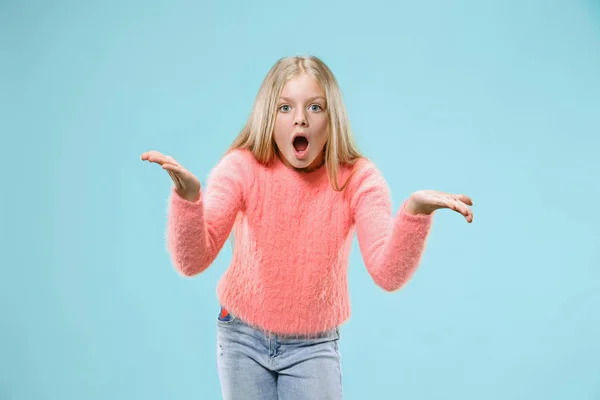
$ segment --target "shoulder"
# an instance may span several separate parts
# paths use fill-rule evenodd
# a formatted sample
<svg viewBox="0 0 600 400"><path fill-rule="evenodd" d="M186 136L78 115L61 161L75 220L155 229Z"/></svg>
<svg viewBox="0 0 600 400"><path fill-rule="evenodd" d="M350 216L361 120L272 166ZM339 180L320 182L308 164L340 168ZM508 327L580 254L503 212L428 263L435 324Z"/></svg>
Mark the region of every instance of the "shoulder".
<svg viewBox="0 0 600 400"><path fill-rule="evenodd" d="M374 162L366 158L361 158L355 162L351 169L351 176L348 185L348 196L351 208L355 211L359 209L379 206L383 206L387 208L391 207L390 191L387 183L381 172Z"/></svg>
<svg viewBox="0 0 600 400"><path fill-rule="evenodd" d="M253 154L249 150L234 149L226 152L219 160L212 170L210 180L220 180L225 179L242 183L247 183L250 176L257 163L257 162Z"/></svg>
<svg viewBox="0 0 600 400"><path fill-rule="evenodd" d="M219 164L245 166L249 166L257 162L256 158L251 151L244 149L235 149L231 150L228 150L222 157Z"/></svg>
<svg viewBox="0 0 600 400"><path fill-rule="evenodd" d="M257 163L255 156L249 150L241 149L234 149L226 152L221 158L214 169L227 170L234 170L238 172L248 171L249 169L254 168Z"/></svg>
<svg viewBox="0 0 600 400"><path fill-rule="evenodd" d="M351 192L359 192L367 188L376 188L387 189L387 184L381 172L372 160L363 157L363 158L358 159L350 169L351 176L348 188L349 188Z"/></svg>

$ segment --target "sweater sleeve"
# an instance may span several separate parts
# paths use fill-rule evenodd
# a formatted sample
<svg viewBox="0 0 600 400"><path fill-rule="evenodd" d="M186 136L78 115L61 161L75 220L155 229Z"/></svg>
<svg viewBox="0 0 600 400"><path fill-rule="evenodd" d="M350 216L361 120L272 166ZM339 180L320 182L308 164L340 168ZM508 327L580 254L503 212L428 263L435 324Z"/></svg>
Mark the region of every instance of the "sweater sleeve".
<svg viewBox="0 0 600 400"><path fill-rule="evenodd" d="M372 163L366 162L358 172L355 190L352 197L352 206L359 247L368 272L376 284L386 291L394 291L400 289L412 276L417 268L423 253L432 222L432 215L412 215L405 211L406 200L403 202L395 217L392 214L391 198L389 189L385 180Z"/></svg>
<svg viewBox="0 0 600 400"><path fill-rule="evenodd" d="M211 173L207 181L206 189L201 191L199 199L193 202L182 198L172 187L169 203L169 209L167 221L167 248L170 254L175 269L183 275L188 277L196 275L206 270L216 258L232 230L237 215L242 209L244 202L244 191L245 185L248 181L247 176L248 161L241 152L232 152L223 157Z"/></svg>

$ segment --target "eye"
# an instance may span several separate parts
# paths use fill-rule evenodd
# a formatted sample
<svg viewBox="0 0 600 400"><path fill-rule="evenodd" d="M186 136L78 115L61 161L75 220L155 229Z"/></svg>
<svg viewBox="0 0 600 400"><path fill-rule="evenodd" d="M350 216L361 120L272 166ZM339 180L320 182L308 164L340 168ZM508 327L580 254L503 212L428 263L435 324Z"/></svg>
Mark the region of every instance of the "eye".
<svg viewBox="0 0 600 400"><path fill-rule="evenodd" d="M322 109L322 107L318 104L314 104L310 106L312 111L321 111Z"/></svg>
<svg viewBox="0 0 600 400"><path fill-rule="evenodd" d="M279 107L279 110L283 112L286 112L290 111L290 106L288 105L283 105Z"/></svg>

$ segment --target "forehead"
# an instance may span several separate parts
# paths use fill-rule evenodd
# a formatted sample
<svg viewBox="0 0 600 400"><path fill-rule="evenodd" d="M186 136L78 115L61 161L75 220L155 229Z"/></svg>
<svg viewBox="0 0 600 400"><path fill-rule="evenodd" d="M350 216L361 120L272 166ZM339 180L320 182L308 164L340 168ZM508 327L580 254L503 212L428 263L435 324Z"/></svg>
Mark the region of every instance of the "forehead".
<svg viewBox="0 0 600 400"><path fill-rule="evenodd" d="M281 96L291 98L299 98L320 96L324 96L324 92L318 82L312 77L306 74L302 74L291 79L286 83L282 91Z"/></svg>

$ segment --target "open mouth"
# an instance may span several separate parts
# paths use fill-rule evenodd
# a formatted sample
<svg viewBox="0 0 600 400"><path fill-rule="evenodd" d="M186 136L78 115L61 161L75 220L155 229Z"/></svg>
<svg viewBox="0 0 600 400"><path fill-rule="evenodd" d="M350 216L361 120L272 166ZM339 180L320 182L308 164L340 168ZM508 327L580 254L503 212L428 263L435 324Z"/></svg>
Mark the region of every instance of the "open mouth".
<svg viewBox="0 0 600 400"><path fill-rule="evenodd" d="M299 136L295 137L293 143L294 149L298 152L302 152L306 150L309 144L308 139L304 136Z"/></svg>

